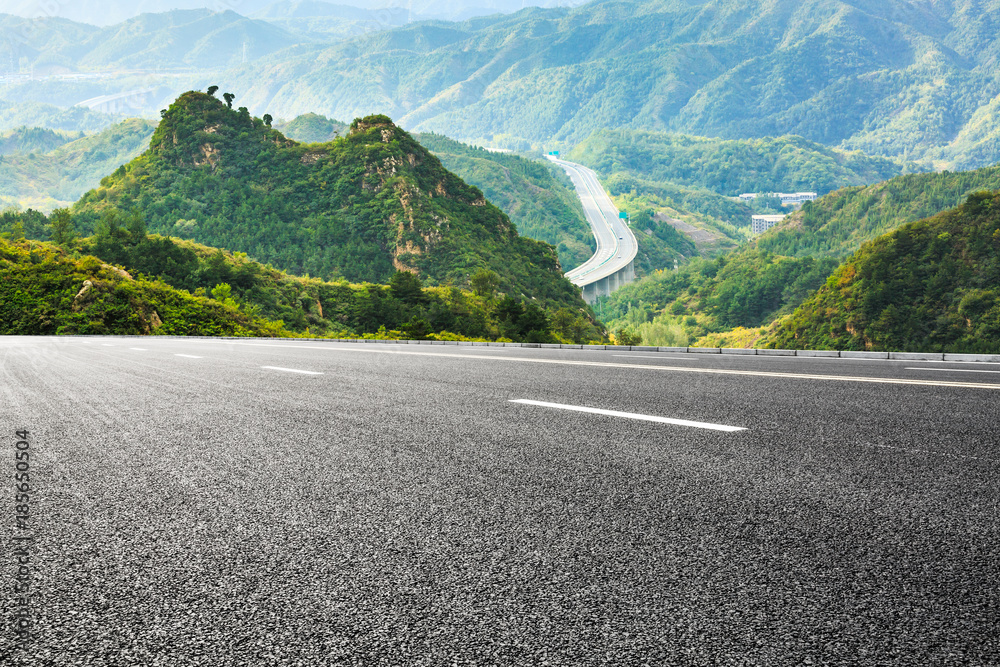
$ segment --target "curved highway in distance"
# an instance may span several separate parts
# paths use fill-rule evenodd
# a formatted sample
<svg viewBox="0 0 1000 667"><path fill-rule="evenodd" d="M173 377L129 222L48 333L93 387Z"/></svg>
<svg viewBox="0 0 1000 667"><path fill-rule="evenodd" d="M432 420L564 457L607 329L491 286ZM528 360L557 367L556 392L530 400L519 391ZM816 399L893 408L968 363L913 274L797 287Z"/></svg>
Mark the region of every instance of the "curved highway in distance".
<svg viewBox="0 0 1000 667"><path fill-rule="evenodd" d="M590 259L565 274L576 286L584 287L622 272L629 274L618 283L630 282L634 277L631 265L637 253L637 240L625 221L618 218L619 211L601 185L595 172L589 168L548 155L548 159L562 167L569 175L581 200L585 213L597 240L597 251Z"/></svg>

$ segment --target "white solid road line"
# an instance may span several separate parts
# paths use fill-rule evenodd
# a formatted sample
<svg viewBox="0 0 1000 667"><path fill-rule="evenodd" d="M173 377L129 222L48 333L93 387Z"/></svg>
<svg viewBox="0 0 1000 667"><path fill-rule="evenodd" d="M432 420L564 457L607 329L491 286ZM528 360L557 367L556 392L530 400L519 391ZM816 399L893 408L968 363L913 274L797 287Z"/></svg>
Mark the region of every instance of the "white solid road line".
<svg viewBox="0 0 1000 667"><path fill-rule="evenodd" d="M260 368L265 369L302 374L313 375L322 375L325 373L312 371L269 366L263 366Z"/></svg>
<svg viewBox="0 0 1000 667"><path fill-rule="evenodd" d="M925 368L908 367L904 370L929 371L952 372L981 373L1000 373L1000 370L987 370L967 369L945 368L935 368L931 367Z"/></svg>
<svg viewBox="0 0 1000 667"><path fill-rule="evenodd" d="M542 407L595 414L676 425L728 432L734 432L746 430L745 428L718 424L677 419L594 408L553 403L523 399L509 400L509 402Z"/></svg>
<svg viewBox="0 0 1000 667"><path fill-rule="evenodd" d="M185 354L175 354L174 356L182 357L185 358L198 359L202 359L203 357L202 356L198 356Z"/></svg>
<svg viewBox="0 0 1000 667"><path fill-rule="evenodd" d="M137 351L148 351L148 349L144 348L129 348L130 350Z"/></svg>
<svg viewBox="0 0 1000 667"><path fill-rule="evenodd" d="M265 343L233 343L233 345L278 348L321 350L337 352L364 352L416 356L452 358L467 360L494 360L513 362L615 368L631 370L652 370L662 372L669 372L768 377L798 380L806 379L811 380L943 387L1000 390L1000 383L981 383L856 376L824 375L724 369L697 367L680 367L626 363L581 361L558 359L534 358L526 356L476 356L470 357L462 354L380 349L376 349L374 345L361 347L339 347L288 345Z"/></svg>

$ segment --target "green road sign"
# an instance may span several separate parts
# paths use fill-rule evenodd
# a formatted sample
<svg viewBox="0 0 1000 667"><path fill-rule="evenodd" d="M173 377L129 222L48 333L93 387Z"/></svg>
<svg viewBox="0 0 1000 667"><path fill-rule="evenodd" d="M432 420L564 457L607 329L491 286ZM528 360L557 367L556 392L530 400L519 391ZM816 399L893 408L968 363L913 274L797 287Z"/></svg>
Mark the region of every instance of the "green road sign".
<svg viewBox="0 0 1000 667"><path fill-rule="evenodd" d="M620 211L619 214L619 218L622 219L627 219L628 215L627 211Z"/></svg>

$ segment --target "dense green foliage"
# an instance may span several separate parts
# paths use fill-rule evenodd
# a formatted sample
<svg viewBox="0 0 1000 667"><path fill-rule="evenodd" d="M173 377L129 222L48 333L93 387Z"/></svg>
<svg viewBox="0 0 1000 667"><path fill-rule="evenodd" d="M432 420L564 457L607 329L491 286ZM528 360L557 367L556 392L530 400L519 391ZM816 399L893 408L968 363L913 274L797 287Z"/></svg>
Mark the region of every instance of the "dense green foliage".
<svg viewBox="0 0 1000 667"><path fill-rule="evenodd" d="M130 119L110 127L94 135L75 139L43 154L33 153L0 156L0 202L49 211L57 207L69 205L98 184L104 176L141 153L153 132L154 126L146 120ZM35 141L48 136L51 131L41 130ZM13 136L23 136L28 140L24 132Z"/></svg>
<svg viewBox="0 0 1000 667"><path fill-rule="evenodd" d="M621 174L651 181L703 189L732 197L745 192L756 193L814 191L823 194L848 185L864 185L888 179L901 174L902 166L887 159L840 151L794 136L741 140L710 139L660 132L617 130L604 130L595 133L573 148L567 156L611 177Z"/></svg>
<svg viewBox="0 0 1000 667"><path fill-rule="evenodd" d="M517 298L535 298L545 308L582 307L578 290L563 277L554 247L518 236L508 218L479 192L446 170L437 159L383 115L353 121L348 135L328 144L299 145L249 115L245 107L235 111L213 96L190 91L179 98L164 114L146 153L116 171L74 206L82 229L90 232L103 211L112 208L141 211L153 232L179 236L246 254L294 274L382 283L400 268L418 271L426 283L466 285L477 269L491 269L501 277L501 291Z"/></svg>
<svg viewBox="0 0 1000 667"><path fill-rule="evenodd" d="M681 262L698 255L698 251L691 239L679 232L667 222L655 216L655 210L643 207L636 209L625 205L624 209L629 210L630 215L629 222L637 240L638 252L634 261L634 266L637 276L641 277L671 265L676 261Z"/></svg>
<svg viewBox="0 0 1000 667"><path fill-rule="evenodd" d="M830 259L816 260L810 257L799 259L777 256L747 248L735 253L719 257L714 260L696 259L675 271L661 271L621 288L598 304L598 315L613 329L625 328L640 335L648 345L691 345L703 336L739 327L758 327L790 312L823 283L838 263Z"/></svg>
<svg viewBox="0 0 1000 667"><path fill-rule="evenodd" d="M807 205L802 211L758 239L757 246L765 251L799 257L809 256L844 257L856 251L862 244L897 228L902 224L928 217L959 205L972 193L981 190L1000 189L1000 166L967 172L950 172L907 175L867 187L846 188Z"/></svg>
<svg viewBox="0 0 1000 667"><path fill-rule="evenodd" d="M784 321L766 343L773 347L817 349L933 351L1000 354L1000 194L984 192L970 195L966 203L959 208L922 221L910 223L863 246L833 273L824 286Z"/></svg>
<svg viewBox="0 0 1000 667"><path fill-rule="evenodd" d="M348 119L374 108L384 110L409 129L440 132L463 140L513 148L578 142L603 128L645 129L733 139L789 135L865 153L964 168L984 166L1000 159L996 69L998 5L971 0L944 2L813 0L747 3L743 0L641 0L632 2L591 2L575 8L530 9L511 15L478 18L461 23L417 23L335 44L300 47L242 68L233 80L251 109L269 108L286 117L313 111Z"/></svg>
<svg viewBox="0 0 1000 667"><path fill-rule="evenodd" d="M332 282L293 276L250 260L245 254L228 252L182 240L147 234L145 222L137 211L124 215L112 208L99 219L94 236L77 240L75 219L67 210L58 210L48 218L36 212L5 213L0 219L5 238L49 238L65 251L97 257L113 277L125 275L104 262L124 267L143 287L154 282L161 288L183 292L170 298L191 305L189 297L210 298L241 313L236 323L265 317L268 331L277 335L347 336L355 337L506 340L537 342L590 342L603 338L585 308L544 311L536 303L496 292L502 282L497 274L483 269L472 277L473 291L449 287L424 287L418 277L408 272L395 272L386 284L349 284L345 279ZM40 288L18 300L18 327L35 311L22 312L35 301L57 298ZM51 281L53 273L61 275L58 266L50 264L32 274L40 281ZM161 332L218 334L217 329L185 329L173 325ZM46 312L64 310L71 305L61 296ZM36 243L32 247L52 255L56 250L49 245ZM143 333L108 325L108 333ZM150 309L145 308L147 331L153 331ZM52 317L64 322L70 315L61 311ZM24 271L23 262L11 271ZM150 295L142 291L140 301Z"/></svg>
<svg viewBox="0 0 1000 667"><path fill-rule="evenodd" d="M799 307L811 291L820 287L839 262L865 244L894 229L953 207L979 189L1000 189L1000 168L993 167L970 172L911 174L871 186L842 189L812 202L781 225L765 233L744 248L709 263L695 262L675 272L662 272L624 287L598 306L598 315L613 329L626 324L641 332L648 342L691 340L737 327L748 328L763 326Z"/></svg>
<svg viewBox="0 0 1000 667"><path fill-rule="evenodd" d="M535 161L507 153L492 152L479 147L470 146L437 134L419 134L417 140L440 159L445 167L484 192L488 200L506 213L522 235L556 245L561 265L567 270L585 262L596 250L596 242L586 220L578 197L565 173L549 164Z"/></svg>
<svg viewBox="0 0 1000 667"><path fill-rule="evenodd" d="M308 113L299 116L285 124L274 126L287 137L302 143L326 143L334 140L346 133L349 128L348 124L342 123L315 113Z"/></svg>
<svg viewBox="0 0 1000 667"><path fill-rule="evenodd" d="M12 130L0 133L0 155L7 155L19 153L46 153L76 139L82 138L82 134L76 135L70 133L60 132L46 128L21 126Z"/></svg>
<svg viewBox="0 0 1000 667"><path fill-rule="evenodd" d="M124 272L91 257L75 258L53 245L33 241L11 242L0 239L0 334L15 335L92 334L129 334L267 336L283 335L280 326L243 313L233 306L175 289L159 281L132 278Z"/></svg>

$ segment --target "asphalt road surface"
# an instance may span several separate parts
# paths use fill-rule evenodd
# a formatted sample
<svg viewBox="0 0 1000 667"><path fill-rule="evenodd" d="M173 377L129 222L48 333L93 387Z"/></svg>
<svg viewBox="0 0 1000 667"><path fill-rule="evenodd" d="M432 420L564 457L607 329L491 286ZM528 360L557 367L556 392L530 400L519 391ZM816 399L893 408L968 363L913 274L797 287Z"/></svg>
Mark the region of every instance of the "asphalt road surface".
<svg viewBox="0 0 1000 667"><path fill-rule="evenodd" d="M594 171L582 165L548 156L548 159L563 168L571 178L597 242L597 252L583 264L567 272L565 276L578 286L587 285L617 272L632 262L637 253L637 241L633 233L624 221L619 218L619 210L605 191Z"/></svg>
<svg viewBox="0 0 1000 667"><path fill-rule="evenodd" d="M531 349L142 338L0 338L5 515L4 612L0 665L1000 665L1000 532L998 528L1000 365ZM20 429L30 430L30 511L24 527L15 526L14 455ZM32 636L18 644L13 613L25 609L11 591L30 570ZM29 536L26 571L19 570L16 537Z"/></svg>

